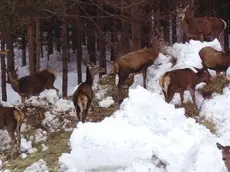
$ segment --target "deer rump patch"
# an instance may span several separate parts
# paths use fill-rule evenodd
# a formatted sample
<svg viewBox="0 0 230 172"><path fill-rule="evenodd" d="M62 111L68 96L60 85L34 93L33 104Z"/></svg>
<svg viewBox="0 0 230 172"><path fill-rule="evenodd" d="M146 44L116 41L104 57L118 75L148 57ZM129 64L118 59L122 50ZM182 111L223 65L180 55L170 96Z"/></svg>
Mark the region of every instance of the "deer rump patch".
<svg viewBox="0 0 230 172"><path fill-rule="evenodd" d="M81 112L85 110L86 110L88 101L88 97L83 93L79 93L79 95L77 99L77 103L79 107Z"/></svg>
<svg viewBox="0 0 230 172"><path fill-rule="evenodd" d="M171 80L170 76L166 75L164 76L163 76L160 82L160 85L165 93L167 95L169 84L170 86Z"/></svg>

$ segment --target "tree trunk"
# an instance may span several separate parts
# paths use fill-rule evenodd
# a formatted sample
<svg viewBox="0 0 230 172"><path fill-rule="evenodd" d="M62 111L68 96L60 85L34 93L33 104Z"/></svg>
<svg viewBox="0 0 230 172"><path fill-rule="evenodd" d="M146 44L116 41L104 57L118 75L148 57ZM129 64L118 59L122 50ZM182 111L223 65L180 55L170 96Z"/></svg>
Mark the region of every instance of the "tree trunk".
<svg viewBox="0 0 230 172"><path fill-rule="evenodd" d="M86 24L84 20L83 19L82 25L83 23L83 29L81 31L81 39L82 45L86 45Z"/></svg>
<svg viewBox="0 0 230 172"><path fill-rule="evenodd" d="M116 47L118 43L118 37L117 26L117 22L118 22L116 18L114 16L113 21L113 26L111 30L111 61L115 61L117 57ZM116 11L115 14L117 14Z"/></svg>
<svg viewBox="0 0 230 172"><path fill-rule="evenodd" d="M41 58L44 58L44 54L43 47L44 43L43 45L43 35L41 31L40 38L40 46Z"/></svg>
<svg viewBox="0 0 230 172"><path fill-rule="evenodd" d="M122 52L120 53L125 54L129 52L130 52L130 48L129 35L129 25L128 21L124 20L126 19L120 19L122 20L121 23L122 27L121 42ZM122 9L123 9L124 4L124 0L121 0L121 5ZM123 10L121 10L121 16L125 16L125 14L124 10Z"/></svg>
<svg viewBox="0 0 230 172"><path fill-rule="evenodd" d="M63 97L67 97L68 80L68 47L67 36L68 28L67 28L68 26L66 22L63 22L62 27L62 64L63 62L62 71L63 73L62 78L63 82L62 89L62 95Z"/></svg>
<svg viewBox="0 0 230 172"><path fill-rule="evenodd" d="M27 27L28 41L29 57L29 66L30 64L29 68L30 74L34 74L35 72L35 67L37 67L33 64L36 64L36 60L35 62L36 58L34 56L34 52L37 52L35 51L34 42L34 32L33 34L34 30L34 22L31 20L30 20Z"/></svg>
<svg viewBox="0 0 230 172"><path fill-rule="evenodd" d="M171 14L171 21L172 35L172 42L173 44L177 42L177 27L176 14Z"/></svg>
<svg viewBox="0 0 230 172"><path fill-rule="evenodd" d="M77 44L76 46L77 42L77 31L76 26L73 26L71 30L72 34L71 38L72 40L72 48L74 54L77 48Z"/></svg>
<svg viewBox="0 0 230 172"><path fill-rule="evenodd" d="M78 12L76 20L76 43L77 55L76 53L77 61L77 69L78 83L79 85L82 81L82 72L81 68L82 54L81 39L82 41L81 35L82 37L81 22L80 20L79 7L77 11L78 11Z"/></svg>
<svg viewBox="0 0 230 172"><path fill-rule="evenodd" d="M94 27L92 21L89 21L87 24L87 44L89 56L90 62L94 63L95 65L96 63L96 56L95 41L96 41L95 38L95 34Z"/></svg>
<svg viewBox="0 0 230 172"><path fill-rule="evenodd" d="M5 55L1 55L1 88L2 96L2 100L6 102L7 101L7 97L6 82L6 68L5 59ZM1 50L4 51L5 49L5 42L3 41L1 41Z"/></svg>
<svg viewBox="0 0 230 172"><path fill-rule="evenodd" d="M56 27L55 31L56 43L56 48L59 53L61 49L60 37L61 33L60 34L61 30L60 32L60 27L59 23Z"/></svg>
<svg viewBox="0 0 230 172"><path fill-rule="evenodd" d="M132 35L132 51L133 51L137 50L141 48L141 38L140 21L139 10L140 6L138 5L133 5L131 9L131 19Z"/></svg>
<svg viewBox="0 0 230 172"><path fill-rule="evenodd" d="M37 73L40 69L40 45L41 47L40 42L40 37L41 33L40 26L40 20L37 16L36 23L36 71Z"/></svg>
<svg viewBox="0 0 230 172"><path fill-rule="evenodd" d="M26 58L26 36L24 32L22 35L22 43L21 41L22 47L22 66L26 66L27 65Z"/></svg>
<svg viewBox="0 0 230 172"><path fill-rule="evenodd" d="M98 33L99 31L98 36L99 34L98 39L97 45L99 48L99 65L100 67L105 69L105 72L101 73L99 73L99 77L102 77L102 75L106 74L106 59L105 61L106 55L106 44L104 40L105 40L104 31L104 21L102 17L99 16L104 16L104 12L100 9L103 9L103 7L102 5L99 9L98 7L98 12L97 10L98 16L97 14L98 18L98 24L100 31L99 29Z"/></svg>
<svg viewBox="0 0 230 172"><path fill-rule="evenodd" d="M49 23L48 27L48 31L47 35L48 37L47 44L48 48L47 46L48 50L48 56L52 54L53 54L53 37L52 30L53 32L53 28Z"/></svg>

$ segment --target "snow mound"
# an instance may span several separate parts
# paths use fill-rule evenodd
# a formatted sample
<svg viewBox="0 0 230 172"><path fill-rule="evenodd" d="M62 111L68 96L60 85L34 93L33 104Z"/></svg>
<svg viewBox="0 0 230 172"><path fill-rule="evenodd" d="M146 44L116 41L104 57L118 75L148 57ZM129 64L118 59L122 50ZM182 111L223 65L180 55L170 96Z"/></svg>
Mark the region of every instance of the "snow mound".
<svg viewBox="0 0 230 172"><path fill-rule="evenodd" d="M103 100L99 102L99 107L102 107L107 108L111 106L113 103L114 105L114 101L112 97L110 96L103 99Z"/></svg>
<svg viewBox="0 0 230 172"><path fill-rule="evenodd" d="M99 123L91 123L79 124L70 137L71 153L63 153L59 160L62 171L98 170L105 171L109 170L118 171L130 171L131 168L143 162L151 166L151 169L155 169L158 167L150 163L152 156L158 157L166 166L168 172L188 171L186 172L209 172L214 171L224 172L225 167L222 161L220 152L215 145L217 138L210 133L205 127L196 123L193 119L184 117L184 109L175 109L174 105L168 104L156 93L152 93L139 86L135 89L129 89L129 97L125 99L120 108L113 116L106 119ZM159 168L157 171L164 170Z"/></svg>

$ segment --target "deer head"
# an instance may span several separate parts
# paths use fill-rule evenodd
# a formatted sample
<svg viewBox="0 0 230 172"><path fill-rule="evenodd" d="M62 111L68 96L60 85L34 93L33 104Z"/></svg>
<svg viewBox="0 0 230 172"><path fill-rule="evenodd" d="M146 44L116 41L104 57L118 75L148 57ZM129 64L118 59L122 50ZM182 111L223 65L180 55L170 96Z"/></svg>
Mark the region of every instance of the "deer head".
<svg viewBox="0 0 230 172"><path fill-rule="evenodd" d="M209 72L203 68L202 69L194 68L198 71L197 75L198 75L201 82L209 83L211 78L211 76Z"/></svg>
<svg viewBox="0 0 230 172"><path fill-rule="evenodd" d="M218 143L216 143L218 150L219 148L222 152L222 160L224 161L226 168L227 166L228 171L230 171L230 146L224 146Z"/></svg>
<svg viewBox="0 0 230 172"><path fill-rule="evenodd" d="M152 41L152 49L157 52L161 52L165 46L169 45L168 44L165 40L164 42L164 38L162 34L159 34L161 33L157 30L158 33L157 34Z"/></svg>
<svg viewBox="0 0 230 172"><path fill-rule="evenodd" d="M105 72L105 69L95 65L92 63L87 63L85 60L84 63L86 66L86 68L87 66L91 74L92 75L96 75L96 74Z"/></svg>
<svg viewBox="0 0 230 172"><path fill-rule="evenodd" d="M189 5L187 5L184 9L181 5L178 9L178 6L176 10L178 15L178 16L180 20L184 20L185 18L185 13L189 7Z"/></svg>
<svg viewBox="0 0 230 172"><path fill-rule="evenodd" d="M19 65L15 70L11 71L6 70L8 71L6 71L10 78L10 81L17 81L19 79L18 76L17 72L19 68Z"/></svg>

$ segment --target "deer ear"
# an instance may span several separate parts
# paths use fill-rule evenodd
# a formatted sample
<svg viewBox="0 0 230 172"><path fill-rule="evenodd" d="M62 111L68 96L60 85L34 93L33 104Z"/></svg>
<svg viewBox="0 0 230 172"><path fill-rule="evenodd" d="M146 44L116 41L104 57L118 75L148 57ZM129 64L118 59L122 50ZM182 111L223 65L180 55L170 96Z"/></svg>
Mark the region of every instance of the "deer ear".
<svg viewBox="0 0 230 172"><path fill-rule="evenodd" d="M186 12L189 7L189 5L188 5L184 8L184 12L185 10Z"/></svg>
<svg viewBox="0 0 230 172"><path fill-rule="evenodd" d="M224 146L220 145L222 144L216 143L218 149L222 150L223 148L224 150Z"/></svg>

